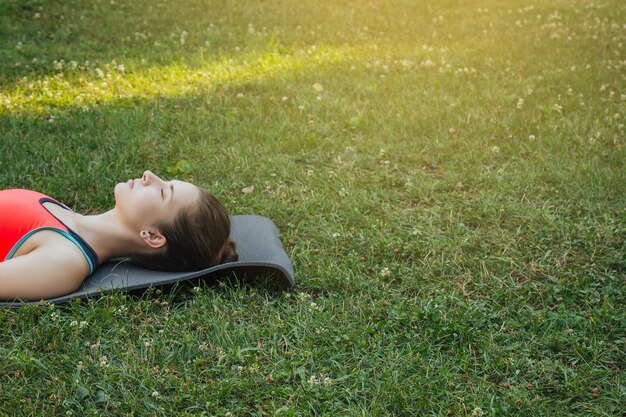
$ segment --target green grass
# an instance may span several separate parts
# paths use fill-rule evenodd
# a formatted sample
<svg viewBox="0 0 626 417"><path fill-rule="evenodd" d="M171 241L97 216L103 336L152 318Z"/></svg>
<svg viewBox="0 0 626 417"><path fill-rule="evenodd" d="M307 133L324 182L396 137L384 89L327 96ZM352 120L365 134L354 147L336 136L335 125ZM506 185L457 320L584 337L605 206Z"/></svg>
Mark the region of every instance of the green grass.
<svg viewBox="0 0 626 417"><path fill-rule="evenodd" d="M625 113L626 11L619 1L463 1L145 1L0 1L0 189L19 187L45 192L87 214L104 211L113 205L113 186L148 169L210 188L234 214L262 214L276 222L296 271L297 288L283 293L230 281L154 289L141 294L117 294L53 307L44 305L0 312L0 413L13 416L80 415L285 415L621 416L626 402L626 210Z"/></svg>

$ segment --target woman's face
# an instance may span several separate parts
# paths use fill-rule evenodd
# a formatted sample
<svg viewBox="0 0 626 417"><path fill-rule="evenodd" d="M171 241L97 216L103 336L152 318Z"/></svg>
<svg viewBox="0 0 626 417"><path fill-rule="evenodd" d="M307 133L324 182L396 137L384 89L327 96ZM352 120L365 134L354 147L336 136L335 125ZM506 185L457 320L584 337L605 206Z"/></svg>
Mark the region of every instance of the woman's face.
<svg viewBox="0 0 626 417"><path fill-rule="evenodd" d="M182 210L194 204L199 198L199 189L191 183L176 180L164 181L150 171L145 171L141 179L131 179L124 183L118 183L114 191L117 210L123 223L136 231L145 230L153 230L154 226L160 223L170 221Z"/></svg>

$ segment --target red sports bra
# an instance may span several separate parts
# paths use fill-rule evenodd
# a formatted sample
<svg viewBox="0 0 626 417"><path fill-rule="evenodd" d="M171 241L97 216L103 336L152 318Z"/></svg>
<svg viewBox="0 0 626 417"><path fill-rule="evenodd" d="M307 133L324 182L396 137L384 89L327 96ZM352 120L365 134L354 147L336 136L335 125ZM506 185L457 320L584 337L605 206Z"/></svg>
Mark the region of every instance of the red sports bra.
<svg viewBox="0 0 626 417"><path fill-rule="evenodd" d="M98 265L98 259L97 255L90 245L53 215L44 207L43 203L51 202L69 210L70 208L44 194L33 191L20 189L0 190L0 262L11 259L23 243L31 236L40 230L51 230L57 232L71 241L82 251L89 265L91 275Z"/></svg>

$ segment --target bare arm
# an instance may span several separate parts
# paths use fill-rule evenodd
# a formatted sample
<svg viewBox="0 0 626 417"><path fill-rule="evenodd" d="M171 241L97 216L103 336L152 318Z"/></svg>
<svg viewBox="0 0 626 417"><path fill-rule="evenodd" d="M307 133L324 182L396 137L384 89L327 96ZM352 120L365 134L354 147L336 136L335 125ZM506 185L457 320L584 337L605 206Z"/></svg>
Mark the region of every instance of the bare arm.
<svg viewBox="0 0 626 417"><path fill-rule="evenodd" d="M29 253L0 263L0 300L13 300L17 298L24 300L39 300L45 298L52 298L70 293L77 290L88 274L88 270L85 264L76 253L61 247L48 246L35 249Z"/></svg>

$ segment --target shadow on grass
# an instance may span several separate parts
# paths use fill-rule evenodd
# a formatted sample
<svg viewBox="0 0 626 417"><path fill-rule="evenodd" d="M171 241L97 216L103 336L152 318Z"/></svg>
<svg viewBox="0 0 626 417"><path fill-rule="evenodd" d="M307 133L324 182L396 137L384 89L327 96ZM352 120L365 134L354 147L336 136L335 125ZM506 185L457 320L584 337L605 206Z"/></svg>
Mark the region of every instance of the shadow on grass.
<svg viewBox="0 0 626 417"><path fill-rule="evenodd" d="M237 273L233 272L226 274L207 277L199 277L168 284L139 289L127 292L131 296L135 299L142 299L151 298L155 300L165 298L172 304L186 302L192 299L198 289L207 288L213 290L218 290L221 288L239 288L243 287L256 289L265 293L273 295L286 291L293 292L293 288L283 283L284 278L274 270L266 268L257 268L246 270L239 270Z"/></svg>

